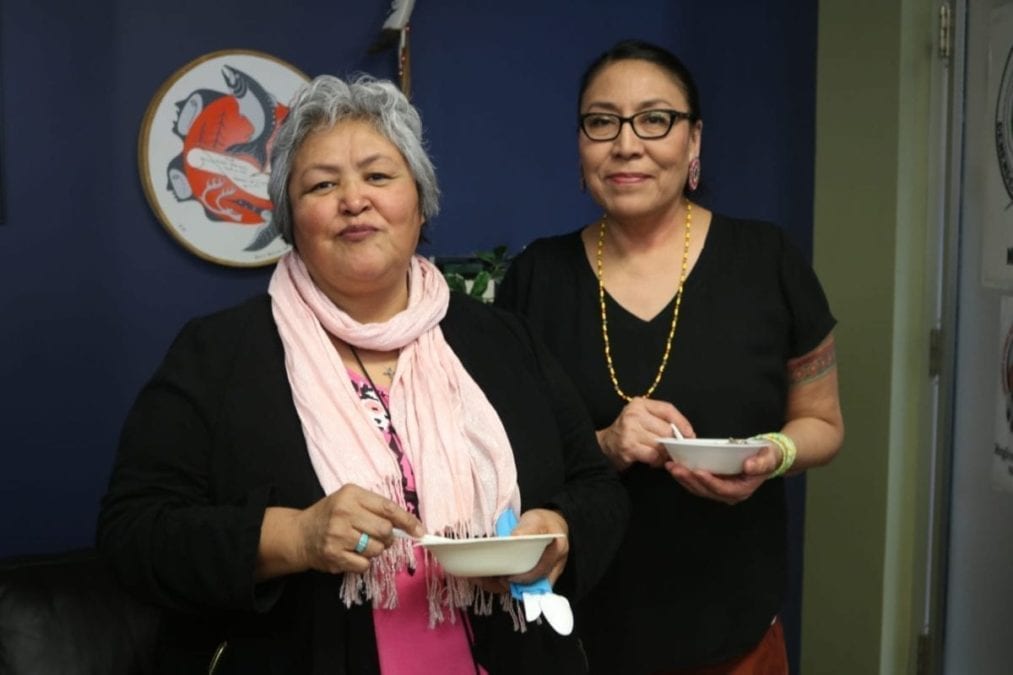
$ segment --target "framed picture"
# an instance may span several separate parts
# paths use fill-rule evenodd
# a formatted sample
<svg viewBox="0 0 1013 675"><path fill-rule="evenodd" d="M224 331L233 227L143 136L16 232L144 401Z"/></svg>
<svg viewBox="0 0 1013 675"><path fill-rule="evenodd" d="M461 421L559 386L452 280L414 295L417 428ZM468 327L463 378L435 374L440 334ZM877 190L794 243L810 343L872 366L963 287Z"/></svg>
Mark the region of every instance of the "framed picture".
<svg viewBox="0 0 1013 675"><path fill-rule="evenodd" d="M996 370L996 391L995 440L991 447L985 450L992 455L991 484L994 489L1001 491L1013 492L1013 295L1001 297L1000 310L1000 342L1001 349Z"/></svg>
<svg viewBox="0 0 1013 675"><path fill-rule="evenodd" d="M276 130L287 114L287 104L298 88L309 78L291 65L265 53L246 50L226 50L207 54L183 66L162 85L147 107L139 135L139 173L147 200L160 221L178 243L199 257L225 266L248 267L272 264L289 249L272 221L273 208L267 192L270 153Z"/></svg>
<svg viewBox="0 0 1013 675"><path fill-rule="evenodd" d="M984 215L982 249L982 282L987 287L1013 291L1013 200L1013 7L1003 6L992 11L989 26L987 85L989 94L989 112L994 114L981 128L983 133L989 133L988 145L995 149L995 156L983 168L986 198L982 210Z"/></svg>

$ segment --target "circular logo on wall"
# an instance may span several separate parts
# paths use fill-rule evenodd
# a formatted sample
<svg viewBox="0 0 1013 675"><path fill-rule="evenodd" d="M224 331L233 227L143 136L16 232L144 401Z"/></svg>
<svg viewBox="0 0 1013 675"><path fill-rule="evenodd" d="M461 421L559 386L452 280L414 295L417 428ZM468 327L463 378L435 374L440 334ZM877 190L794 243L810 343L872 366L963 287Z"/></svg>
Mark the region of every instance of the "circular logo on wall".
<svg viewBox="0 0 1013 675"><path fill-rule="evenodd" d="M995 119L995 144L1001 179L1009 197L1013 200L1013 48L1008 53L1001 80L999 93L997 99Z"/></svg>
<svg viewBox="0 0 1013 675"><path fill-rule="evenodd" d="M1000 376L1004 399L1007 424L1011 433L1013 433L1013 326L1011 326L1006 334L1003 345L1000 368Z"/></svg>
<svg viewBox="0 0 1013 675"><path fill-rule="evenodd" d="M269 265L290 249L273 223L272 206L267 191L270 154L277 129L287 113L286 104L308 77L296 68L270 55L248 50L230 50L211 53L186 64L163 84L148 106L139 135L139 168L145 194L154 212L175 239L196 255L223 265L239 267Z"/></svg>

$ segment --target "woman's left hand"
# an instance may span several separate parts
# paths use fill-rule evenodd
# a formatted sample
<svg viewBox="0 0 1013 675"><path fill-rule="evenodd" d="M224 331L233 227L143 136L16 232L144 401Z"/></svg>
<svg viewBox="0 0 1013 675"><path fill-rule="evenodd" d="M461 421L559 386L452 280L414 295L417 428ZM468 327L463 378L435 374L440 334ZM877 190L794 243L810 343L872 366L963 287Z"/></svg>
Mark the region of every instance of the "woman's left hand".
<svg viewBox="0 0 1013 675"><path fill-rule="evenodd" d="M536 566L526 573L508 577L495 577L478 580L479 585L486 590L496 593L509 592L509 583L530 583L544 577L553 585L565 568L569 550L568 536L550 540ZM512 535L561 534L568 535L568 525L560 513L547 509L532 509L522 514Z"/></svg>
<svg viewBox="0 0 1013 675"><path fill-rule="evenodd" d="M776 446L768 445L744 461L742 473L734 475L715 475L706 471L692 470L677 462L670 461L665 464L665 469L687 490L697 496L733 505L748 499L763 482L776 470L780 463L780 453Z"/></svg>

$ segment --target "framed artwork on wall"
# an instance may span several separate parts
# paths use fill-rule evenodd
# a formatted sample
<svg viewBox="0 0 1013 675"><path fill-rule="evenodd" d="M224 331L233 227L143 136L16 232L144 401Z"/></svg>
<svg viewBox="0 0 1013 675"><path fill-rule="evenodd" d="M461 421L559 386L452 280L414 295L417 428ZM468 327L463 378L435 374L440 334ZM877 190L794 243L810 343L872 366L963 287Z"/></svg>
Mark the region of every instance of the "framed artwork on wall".
<svg viewBox="0 0 1013 675"><path fill-rule="evenodd" d="M1013 291L1013 185L1013 8L1005 6L992 10L989 26L987 79L989 96L989 111L995 114L981 129L989 134L989 145L995 148L994 160L984 167L986 199L984 209L982 252L982 282L986 287Z"/></svg>
<svg viewBox="0 0 1013 675"><path fill-rule="evenodd" d="M993 446L984 450L992 455L991 484L993 488L1000 491L1013 492L1013 296L1005 295L1000 300L1000 348L996 382L997 402L995 420L995 436Z"/></svg>
<svg viewBox="0 0 1013 675"><path fill-rule="evenodd" d="M276 130L288 112L287 103L308 77L288 63L265 53L248 50L224 50L207 54L184 65L162 85L148 106L141 127L138 145L139 172L145 195L153 211L174 239L195 255L218 264L235 267L253 267L271 264L290 249L273 223L271 203L267 193L270 154Z"/></svg>

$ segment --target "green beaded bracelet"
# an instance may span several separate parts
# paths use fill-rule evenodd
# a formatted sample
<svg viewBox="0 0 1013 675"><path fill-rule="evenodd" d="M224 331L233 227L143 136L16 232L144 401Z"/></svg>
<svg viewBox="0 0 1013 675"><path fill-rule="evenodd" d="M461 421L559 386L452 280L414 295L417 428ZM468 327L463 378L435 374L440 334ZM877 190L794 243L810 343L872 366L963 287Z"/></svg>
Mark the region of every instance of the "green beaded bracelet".
<svg viewBox="0 0 1013 675"><path fill-rule="evenodd" d="M796 459L797 450L793 440L785 434L778 432L772 432L763 434L758 437L772 442L780 448L781 452L781 461L779 465L775 470L768 478L773 478L784 475L791 467Z"/></svg>

